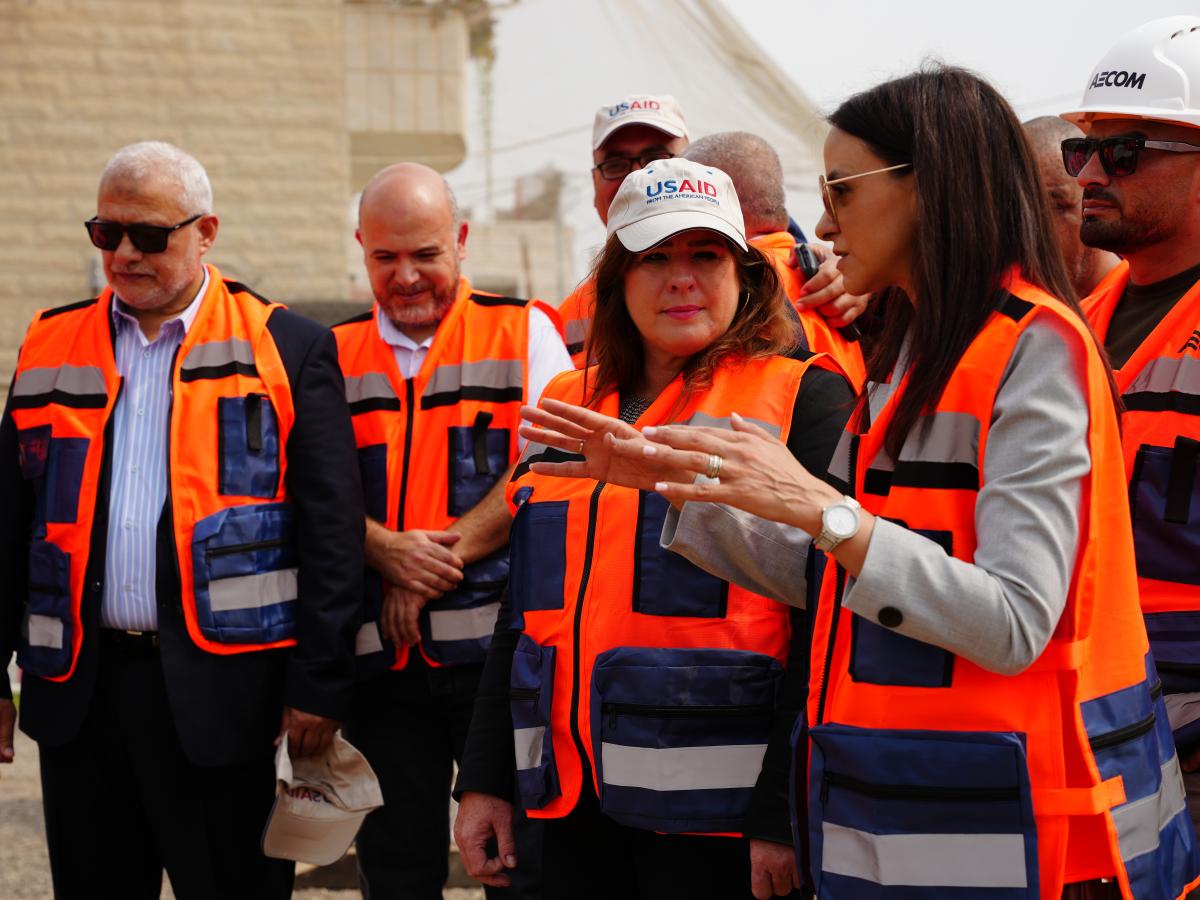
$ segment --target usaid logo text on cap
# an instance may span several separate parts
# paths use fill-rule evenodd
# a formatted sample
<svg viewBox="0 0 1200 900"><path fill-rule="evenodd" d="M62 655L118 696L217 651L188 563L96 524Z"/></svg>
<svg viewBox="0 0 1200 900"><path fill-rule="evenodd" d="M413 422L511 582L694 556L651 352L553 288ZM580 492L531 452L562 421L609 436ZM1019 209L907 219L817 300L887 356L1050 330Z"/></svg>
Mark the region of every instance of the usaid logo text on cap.
<svg viewBox="0 0 1200 900"><path fill-rule="evenodd" d="M664 199L686 198L706 200L719 205L718 192L716 186L710 182L699 179L694 180L686 178L681 181L674 179L660 179L647 185L645 190L648 204ZM646 174L653 174L653 170L648 170Z"/></svg>
<svg viewBox="0 0 1200 900"><path fill-rule="evenodd" d="M641 98L628 101L624 101L616 105L609 108L608 115L611 118L635 111L657 111L661 110L661 105L659 101L652 98Z"/></svg>

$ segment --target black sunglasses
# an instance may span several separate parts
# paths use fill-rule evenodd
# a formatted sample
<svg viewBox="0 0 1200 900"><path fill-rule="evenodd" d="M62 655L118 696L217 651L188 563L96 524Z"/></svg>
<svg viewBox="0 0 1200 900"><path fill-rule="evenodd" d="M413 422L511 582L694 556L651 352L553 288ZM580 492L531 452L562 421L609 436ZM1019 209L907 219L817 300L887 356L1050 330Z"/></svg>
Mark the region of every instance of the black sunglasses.
<svg viewBox="0 0 1200 900"><path fill-rule="evenodd" d="M1098 151L1103 170L1111 177L1127 176L1135 172L1140 151L1147 149L1178 153L1189 153L1200 152L1200 145L1178 142L1157 141L1133 136L1108 138L1100 140L1092 138L1072 138L1063 140L1061 146L1063 161L1067 173L1073 177L1078 176L1091 157Z"/></svg>
<svg viewBox="0 0 1200 900"><path fill-rule="evenodd" d="M653 162L673 158L674 154L664 148L651 150L639 156L633 157L626 157L622 156L609 158L594 167L605 180L613 181L623 179L633 170L643 168Z"/></svg>
<svg viewBox="0 0 1200 900"><path fill-rule="evenodd" d="M204 214L198 214L173 226L161 226L143 223L125 224L100 220L95 217L83 223L94 246L103 251L116 251L124 237L127 233L133 246L141 253L161 253L167 249L169 238L172 233L198 220Z"/></svg>

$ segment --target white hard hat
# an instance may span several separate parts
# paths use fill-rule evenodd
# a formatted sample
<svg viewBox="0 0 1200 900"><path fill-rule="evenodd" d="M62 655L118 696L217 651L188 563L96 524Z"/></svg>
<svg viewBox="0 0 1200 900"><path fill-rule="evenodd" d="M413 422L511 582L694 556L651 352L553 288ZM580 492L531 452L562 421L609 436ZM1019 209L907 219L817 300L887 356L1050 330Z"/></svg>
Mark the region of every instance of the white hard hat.
<svg viewBox="0 0 1200 900"><path fill-rule="evenodd" d="M1125 34L1106 54L1090 76L1079 108L1062 114L1063 118L1080 126L1098 118L1143 118L1200 127L1200 16L1173 16L1148 22Z"/></svg>

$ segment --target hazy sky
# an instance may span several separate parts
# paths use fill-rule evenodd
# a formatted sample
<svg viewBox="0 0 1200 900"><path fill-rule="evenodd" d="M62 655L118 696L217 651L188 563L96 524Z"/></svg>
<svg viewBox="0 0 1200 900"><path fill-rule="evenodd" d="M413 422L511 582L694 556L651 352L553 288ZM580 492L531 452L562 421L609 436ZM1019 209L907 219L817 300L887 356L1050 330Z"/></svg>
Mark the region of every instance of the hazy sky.
<svg viewBox="0 0 1200 900"><path fill-rule="evenodd" d="M673 93L681 99L694 137L731 127L755 131L764 118L757 110L740 108L736 72L718 72L695 47L685 22L672 22L677 4L650 0L523 0L496 10L496 61L493 70L493 197L496 207L509 206L517 178L553 167L566 172L563 213L575 231L575 278L581 275L604 233L592 207L590 141L591 119L596 108L633 93ZM836 0L825 5L807 0L721 0L769 58L825 113L852 92L910 70L930 56L973 69L991 80L1009 99L1023 118L1060 112L1077 104L1094 65L1122 33L1151 18L1200 12L1200 3L1099 0L1066 3L1055 0L1008 0L1003 5L969 0ZM449 176L464 206L480 217L485 194L478 79L469 79L468 160ZM789 177L789 210L810 233L819 211L814 168L801 179ZM772 137L786 164L808 151L779 131Z"/></svg>

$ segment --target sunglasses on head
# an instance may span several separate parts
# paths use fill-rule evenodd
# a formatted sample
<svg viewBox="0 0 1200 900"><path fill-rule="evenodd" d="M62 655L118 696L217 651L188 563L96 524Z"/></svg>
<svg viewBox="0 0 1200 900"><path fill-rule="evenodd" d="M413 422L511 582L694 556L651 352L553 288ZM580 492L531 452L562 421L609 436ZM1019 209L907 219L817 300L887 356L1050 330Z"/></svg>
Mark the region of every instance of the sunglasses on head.
<svg viewBox="0 0 1200 900"><path fill-rule="evenodd" d="M124 235L128 234L133 247L141 253L160 253L166 250L172 233L198 220L204 214L198 214L173 226L163 226L141 223L125 224L101 220L95 217L84 222L90 239L94 246L103 251L115 251L120 245Z"/></svg>
<svg viewBox="0 0 1200 900"><path fill-rule="evenodd" d="M1178 153L1189 153L1200 152L1200 145L1178 142L1157 141L1134 136L1101 139L1087 138L1070 138L1062 141L1061 148L1064 165L1067 173L1073 177L1078 176L1094 153L1099 152L1100 164L1109 177L1119 177L1133 174L1136 170L1139 154L1142 150L1147 149Z"/></svg>

